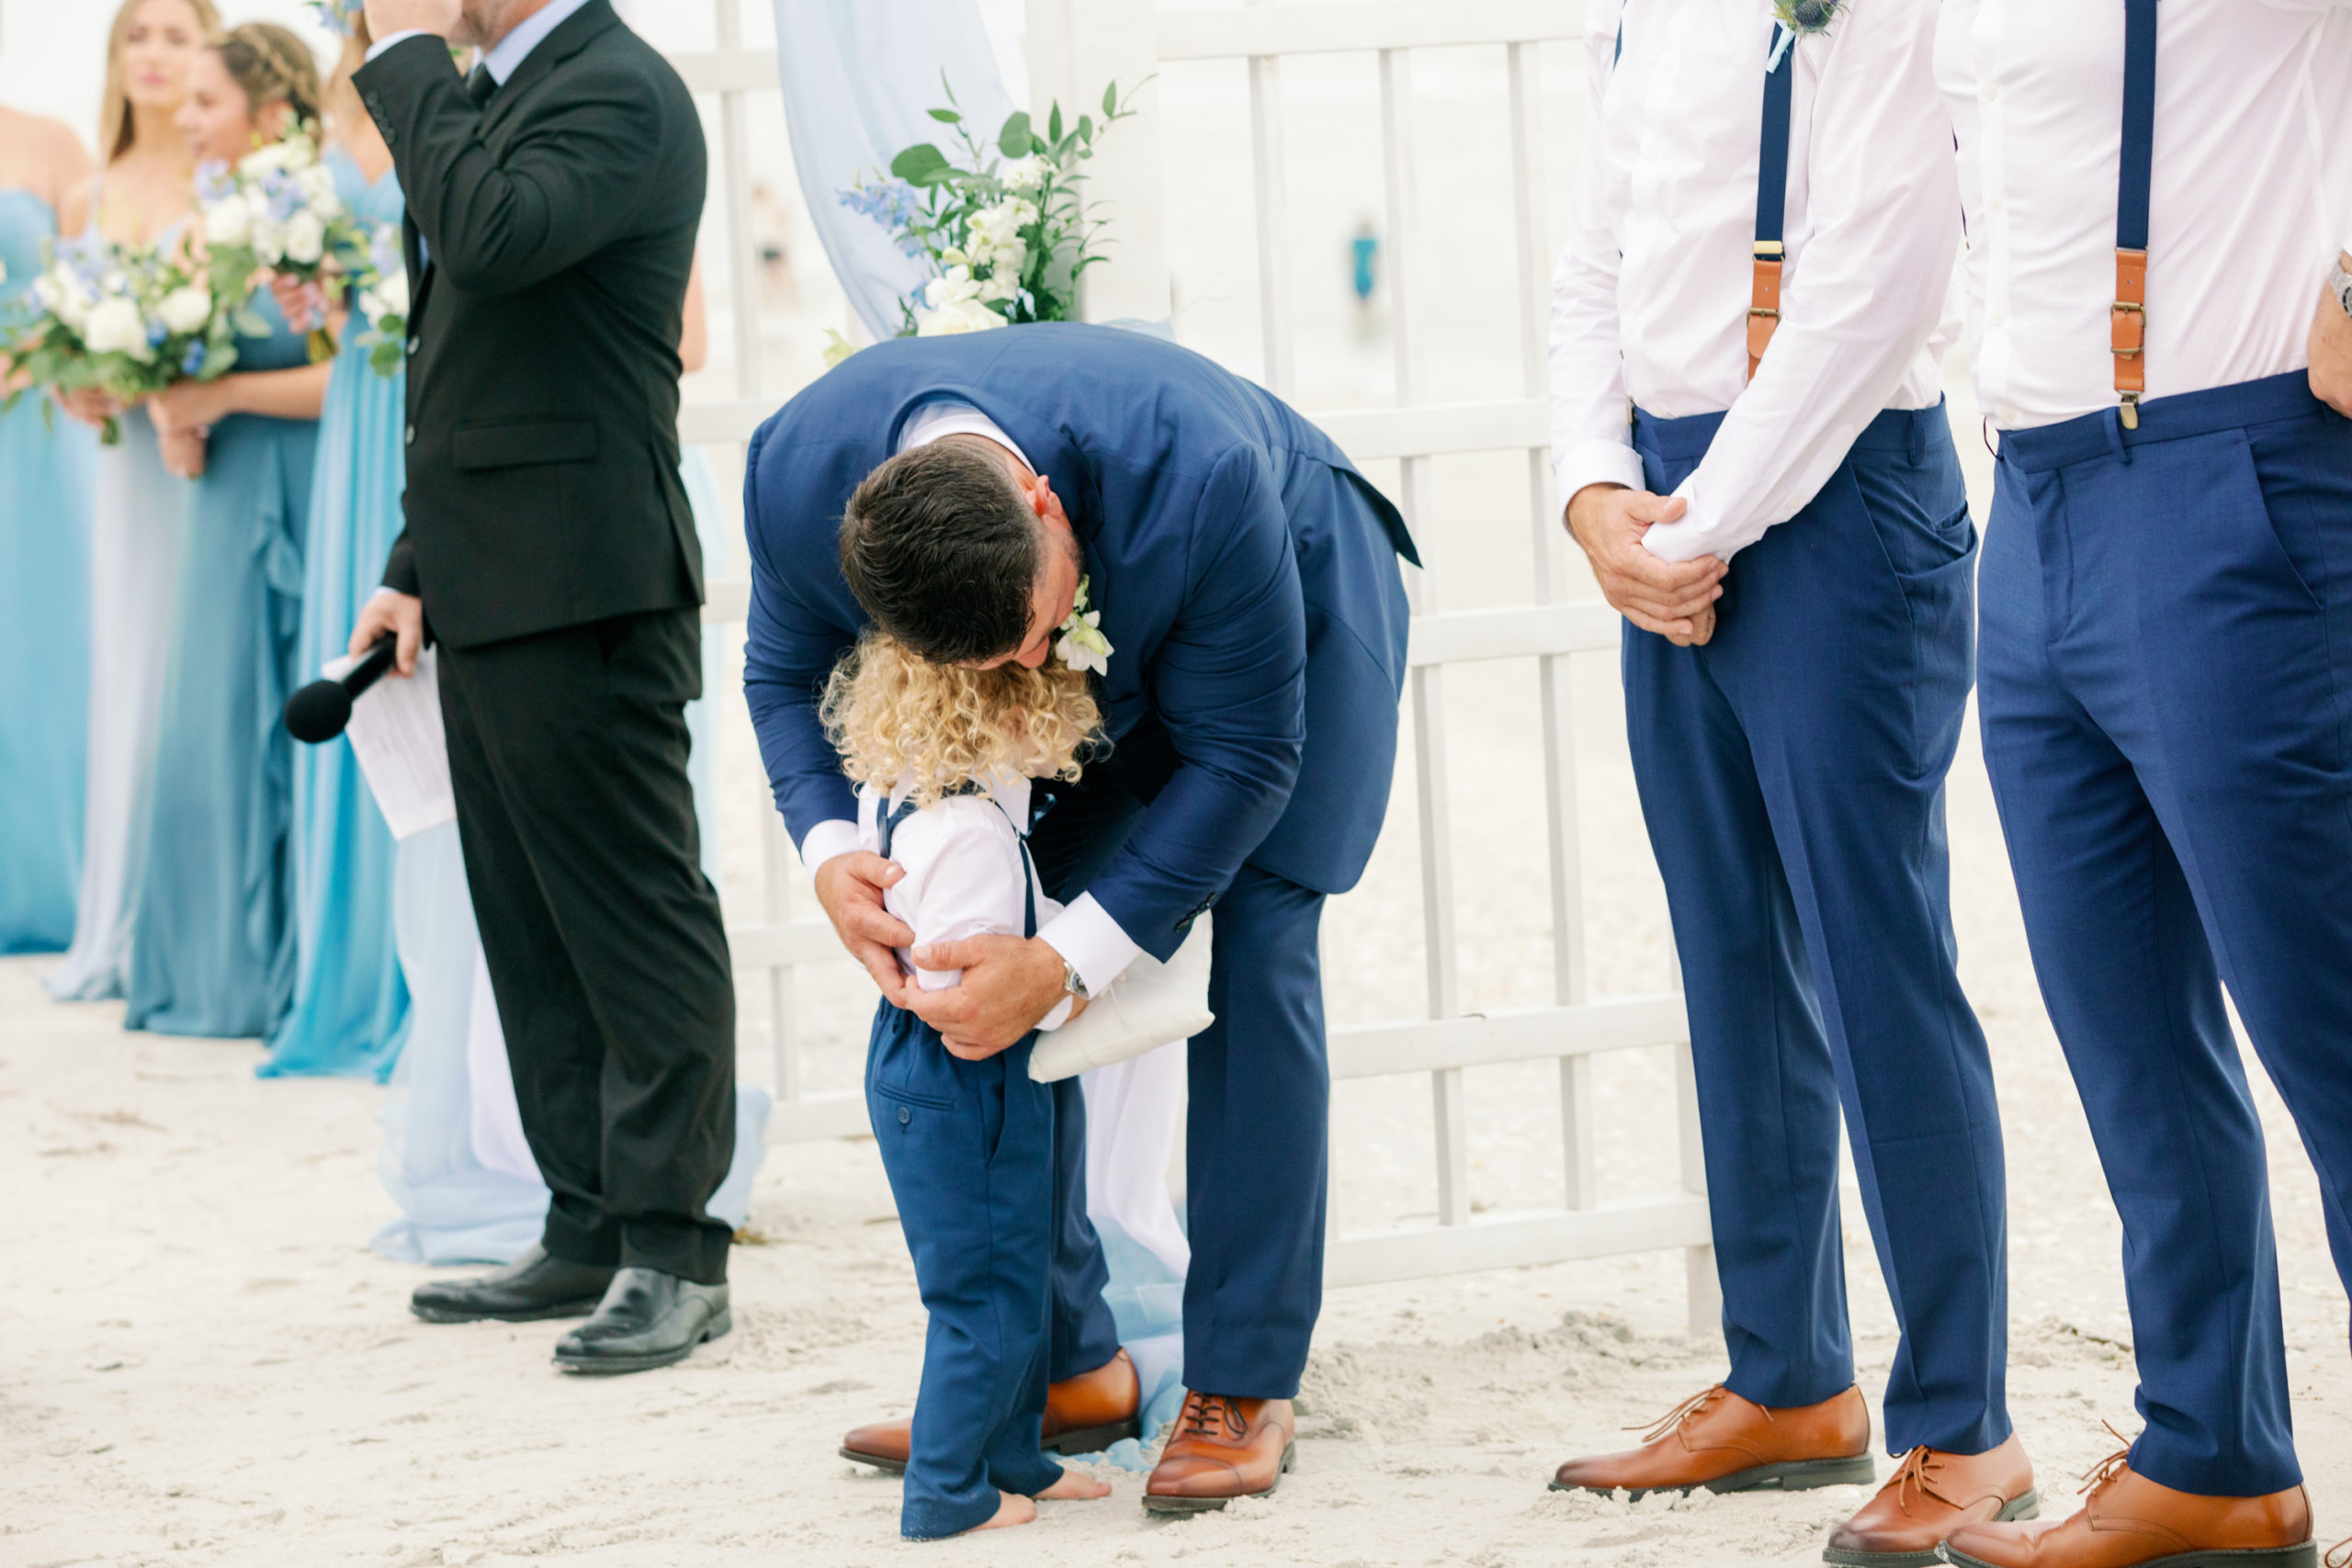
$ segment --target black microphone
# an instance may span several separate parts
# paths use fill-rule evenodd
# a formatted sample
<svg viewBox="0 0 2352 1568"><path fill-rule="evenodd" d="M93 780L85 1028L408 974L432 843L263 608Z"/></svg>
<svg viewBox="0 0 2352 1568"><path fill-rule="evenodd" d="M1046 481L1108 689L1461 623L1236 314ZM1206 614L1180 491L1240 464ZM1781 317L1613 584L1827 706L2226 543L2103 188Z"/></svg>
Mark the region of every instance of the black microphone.
<svg viewBox="0 0 2352 1568"><path fill-rule="evenodd" d="M350 719L354 702L393 666L397 639L389 634L374 644L340 677L319 680L299 689L286 702L283 712L283 726L295 739L313 744L330 740L343 733Z"/></svg>

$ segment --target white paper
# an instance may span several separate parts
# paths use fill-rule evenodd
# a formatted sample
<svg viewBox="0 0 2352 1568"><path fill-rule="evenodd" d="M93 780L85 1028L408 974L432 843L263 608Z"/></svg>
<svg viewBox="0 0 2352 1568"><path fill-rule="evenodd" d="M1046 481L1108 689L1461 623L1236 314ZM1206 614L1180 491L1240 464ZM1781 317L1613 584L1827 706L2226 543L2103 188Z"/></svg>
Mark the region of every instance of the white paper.
<svg viewBox="0 0 2352 1568"><path fill-rule="evenodd" d="M414 675L405 678L389 672L356 699L346 735L381 813L396 840L405 840L455 818L455 807L435 675L435 649L422 650ZM322 671L328 679L341 676L356 662L348 656L329 661Z"/></svg>

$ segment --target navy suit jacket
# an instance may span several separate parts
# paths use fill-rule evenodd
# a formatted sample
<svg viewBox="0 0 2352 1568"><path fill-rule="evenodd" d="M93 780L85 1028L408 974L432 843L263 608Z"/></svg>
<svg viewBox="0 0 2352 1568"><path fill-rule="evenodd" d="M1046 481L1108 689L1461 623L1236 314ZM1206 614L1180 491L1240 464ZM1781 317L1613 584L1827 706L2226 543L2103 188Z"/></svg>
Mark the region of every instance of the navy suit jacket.
<svg viewBox="0 0 2352 1568"><path fill-rule="evenodd" d="M746 693L777 804L797 842L821 820L855 818L854 794L817 717L816 704L829 672L867 624L838 566L838 529L852 491L895 451L903 423L923 403L947 398L979 408L1048 479L1072 521L1112 654L1097 691L1114 742L1150 719L1163 728L1177 761L1120 851L1086 888L1139 946L1166 960L1191 922L1247 860L1319 892L1345 891L1361 874L1385 814L1406 656L1408 612L1396 557L1418 560L1402 518L1323 434L1274 397L1199 355L1153 336L1116 328L1055 322L960 336L897 339L862 351L798 394L760 429L750 446L743 495L753 581L746 662Z"/></svg>

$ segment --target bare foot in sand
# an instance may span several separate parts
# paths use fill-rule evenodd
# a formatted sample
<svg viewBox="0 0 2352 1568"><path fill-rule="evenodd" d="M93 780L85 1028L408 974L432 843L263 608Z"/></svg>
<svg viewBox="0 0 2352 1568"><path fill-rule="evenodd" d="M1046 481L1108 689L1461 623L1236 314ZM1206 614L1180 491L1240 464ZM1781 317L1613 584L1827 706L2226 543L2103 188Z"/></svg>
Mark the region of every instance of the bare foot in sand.
<svg viewBox="0 0 2352 1568"><path fill-rule="evenodd" d="M1035 1506L1029 1498L1013 1494L1000 1492L1001 1503L998 1511L989 1520L964 1533L977 1533L981 1531L1012 1528L1034 1522L1037 1516Z"/></svg>
<svg viewBox="0 0 2352 1568"><path fill-rule="evenodd" d="M1110 1495L1113 1490L1109 1483L1079 1471L1065 1467L1062 1471L1060 1479L1035 1496L1043 1499L1064 1500L1097 1500Z"/></svg>

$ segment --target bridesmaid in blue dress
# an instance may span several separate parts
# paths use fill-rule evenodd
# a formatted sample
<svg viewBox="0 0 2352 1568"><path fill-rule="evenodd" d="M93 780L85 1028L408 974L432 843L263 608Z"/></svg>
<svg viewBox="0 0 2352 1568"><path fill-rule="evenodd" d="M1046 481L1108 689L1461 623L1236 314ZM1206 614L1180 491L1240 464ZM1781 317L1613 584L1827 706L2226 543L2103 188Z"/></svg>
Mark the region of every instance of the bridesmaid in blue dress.
<svg viewBox="0 0 2352 1568"><path fill-rule="evenodd" d="M196 477L146 831L148 850L132 916L126 1028L228 1038L268 1036L287 1012L294 983L291 742L278 720L284 700L301 677L297 650L317 425L332 367L309 365L307 344L265 292L251 306L274 329L268 337L240 342L239 369L210 383L180 382L151 403L167 454ZM316 119L321 91L307 47L286 28L251 23L222 35L195 59L179 122L200 159L228 159L280 136L294 118ZM202 430L201 458L189 459L186 435Z"/></svg>
<svg viewBox="0 0 2352 1568"><path fill-rule="evenodd" d="M96 438L29 393L0 419L0 953L62 951L73 937L82 854L89 645L86 552ZM43 243L55 239L57 202L88 178L89 162L74 132L62 124L0 106L0 346L14 313L44 265ZM0 352L0 395L7 390L7 362Z"/></svg>
<svg viewBox="0 0 2352 1568"><path fill-rule="evenodd" d="M294 846L297 881L295 992L291 1010L272 1038L261 1075L389 1076L410 1022L410 998L395 949L393 918L394 843L345 739L294 749ZM386 555L401 526L405 374L380 375L369 365L368 324L351 300L321 422L296 665L305 681L345 650L358 607L377 587ZM401 222L402 200L389 151L347 84L364 51L355 36L328 94L333 140L322 158L346 207L371 230Z"/></svg>

